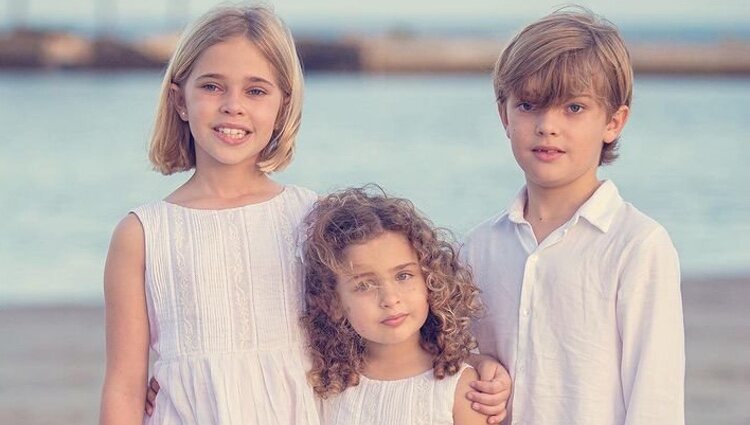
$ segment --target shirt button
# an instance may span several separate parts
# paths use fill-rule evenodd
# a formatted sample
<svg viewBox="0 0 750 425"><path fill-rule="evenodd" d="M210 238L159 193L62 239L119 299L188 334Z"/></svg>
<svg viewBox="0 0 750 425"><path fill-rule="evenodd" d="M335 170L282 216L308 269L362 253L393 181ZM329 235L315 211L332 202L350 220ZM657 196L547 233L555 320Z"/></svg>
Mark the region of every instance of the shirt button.
<svg viewBox="0 0 750 425"><path fill-rule="evenodd" d="M525 366L523 365L522 364L519 368L519 372L524 372L525 370Z"/></svg>
<svg viewBox="0 0 750 425"><path fill-rule="evenodd" d="M528 316L529 314L529 309L523 309L522 313L523 315L524 316Z"/></svg>

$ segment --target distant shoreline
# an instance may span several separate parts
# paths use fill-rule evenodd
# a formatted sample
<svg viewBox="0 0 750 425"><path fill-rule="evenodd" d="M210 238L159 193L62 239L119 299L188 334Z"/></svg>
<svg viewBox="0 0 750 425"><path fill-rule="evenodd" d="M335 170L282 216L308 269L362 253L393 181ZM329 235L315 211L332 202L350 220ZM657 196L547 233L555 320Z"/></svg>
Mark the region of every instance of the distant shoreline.
<svg viewBox="0 0 750 425"><path fill-rule="evenodd" d="M402 34L376 36L344 37L335 39L297 38L298 50L307 72L324 71L374 73L489 73L505 42L494 38L472 37L433 37ZM119 70L164 69L177 41L178 34L169 34L133 41L115 38L89 38L67 32L37 31L0 32L0 70ZM745 76L750 75L750 41L719 41L704 43L673 41L635 42L629 45L635 73L639 74Z"/></svg>

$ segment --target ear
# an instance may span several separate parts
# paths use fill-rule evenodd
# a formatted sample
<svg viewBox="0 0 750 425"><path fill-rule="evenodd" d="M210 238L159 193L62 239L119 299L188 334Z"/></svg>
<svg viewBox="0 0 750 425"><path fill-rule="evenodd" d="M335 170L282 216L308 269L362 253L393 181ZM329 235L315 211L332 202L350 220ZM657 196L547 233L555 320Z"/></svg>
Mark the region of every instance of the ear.
<svg viewBox="0 0 750 425"><path fill-rule="evenodd" d="M498 113L499 115L503 126L505 131L506 136L510 140L510 136L508 128L508 122L507 111L504 103L499 102L497 103Z"/></svg>
<svg viewBox="0 0 750 425"><path fill-rule="evenodd" d="M183 92L180 86L174 83L171 83L170 88L170 95L171 105L181 120L187 122L188 120L188 115L185 101Z"/></svg>
<svg viewBox="0 0 750 425"><path fill-rule="evenodd" d="M629 107L625 105L621 105L612 115L609 122L607 123L603 140L606 143L611 143L618 138L629 117Z"/></svg>

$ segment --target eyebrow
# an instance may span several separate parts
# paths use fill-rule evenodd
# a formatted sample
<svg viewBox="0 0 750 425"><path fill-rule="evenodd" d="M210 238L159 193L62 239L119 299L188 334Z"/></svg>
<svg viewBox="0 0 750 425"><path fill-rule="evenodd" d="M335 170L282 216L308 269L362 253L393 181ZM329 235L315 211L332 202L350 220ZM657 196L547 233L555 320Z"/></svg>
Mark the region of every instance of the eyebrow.
<svg viewBox="0 0 750 425"><path fill-rule="evenodd" d="M576 95L574 94L567 99L569 100L573 100L582 99L591 100L595 98L592 95L588 94L580 94Z"/></svg>
<svg viewBox="0 0 750 425"><path fill-rule="evenodd" d="M411 262L406 263L399 265L398 265L390 269L390 272L393 272L402 270L407 268L411 266L418 266L417 262ZM361 278L363 277L376 275L372 272L364 272L366 273L361 273L353 275L348 279L351 280L356 280Z"/></svg>
<svg viewBox="0 0 750 425"><path fill-rule="evenodd" d="M216 73L207 73L196 77L196 80L207 79L227 79L224 75ZM244 79L250 82L263 83L273 86L275 86L275 84L268 80L264 78L256 76L249 76Z"/></svg>

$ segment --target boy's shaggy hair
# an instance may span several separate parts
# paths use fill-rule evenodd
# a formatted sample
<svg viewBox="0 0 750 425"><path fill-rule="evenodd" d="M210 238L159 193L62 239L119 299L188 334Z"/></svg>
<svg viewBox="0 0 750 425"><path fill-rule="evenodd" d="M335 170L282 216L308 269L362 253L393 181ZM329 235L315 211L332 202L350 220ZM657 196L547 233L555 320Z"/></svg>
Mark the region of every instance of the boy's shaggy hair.
<svg viewBox="0 0 750 425"><path fill-rule="evenodd" d="M529 25L516 35L502 53L495 66L493 74L493 82L496 99L504 113L509 96L514 95L541 108L561 104L573 97L585 94L593 95L607 110L609 119L623 104L629 107L632 99L633 73L628 51L616 27L610 22L583 8L566 9L553 13ZM617 157L618 139L610 143L603 143L599 165L612 163Z"/></svg>
<svg viewBox="0 0 750 425"><path fill-rule="evenodd" d="M461 364L477 345L469 330L471 321L480 311L478 292L469 270L462 265L453 246L429 221L420 215L409 200L387 196L380 188L373 185L362 188L352 188L331 194L317 202L305 221L307 230L303 251L306 309L301 320L308 337L313 367L308 375L315 392L324 399L359 383L359 376L364 366L365 345L344 316L336 290L337 281L336 272L346 270L343 251L351 245L365 243L386 232L396 232L405 235L417 254L428 291L429 314L421 330L421 346L434 356L434 376L438 379L457 373Z"/></svg>

